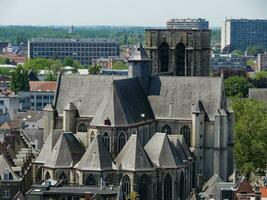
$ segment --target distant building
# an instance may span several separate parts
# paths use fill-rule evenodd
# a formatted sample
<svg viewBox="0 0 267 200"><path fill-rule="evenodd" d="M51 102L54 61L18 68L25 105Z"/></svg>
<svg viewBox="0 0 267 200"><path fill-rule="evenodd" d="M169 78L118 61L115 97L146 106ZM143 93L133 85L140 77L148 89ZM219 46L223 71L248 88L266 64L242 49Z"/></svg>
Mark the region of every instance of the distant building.
<svg viewBox="0 0 267 200"><path fill-rule="evenodd" d="M105 75L122 75L127 76L128 74L128 70L119 70L105 69L101 69L100 74Z"/></svg>
<svg viewBox="0 0 267 200"><path fill-rule="evenodd" d="M91 39L81 39L80 40L74 39L33 39L30 41L28 41L28 58L57 58L64 61L64 58L69 57L75 60L80 62L81 64L86 65L91 64L93 59L96 59L102 57L115 56L119 56L119 43L115 41L107 39Z"/></svg>
<svg viewBox="0 0 267 200"><path fill-rule="evenodd" d="M265 54L258 54L257 59L257 67L256 71L263 71L267 70L267 52L263 53Z"/></svg>
<svg viewBox="0 0 267 200"><path fill-rule="evenodd" d="M224 48L231 48L229 49L234 50L236 49L244 51L250 46L258 46L267 48L267 20L262 20L254 19L256 20L244 19L226 19L222 26L221 33L221 50L224 50Z"/></svg>
<svg viewBox="0 0 267 200"><path fill-rule="evenodd" d="M12 120L14 117L14 115L18 112L19 108L19 97L16 95L0 95L0 124L1 124L8 120Z"/></svg>
<svg viewBox="0 0 267 200"><path fill-rule="evenodd" d="M246 67L246 58L243 56L234 56L230 54L212 54L210 61L210 65L212 70L219 70L224 68L239 69L245 69Z"/></svg>
<svg viewBox="0 0 267 200"><path fill-rule="evenodd" d="M113 56L111 56L107 58L103 58L93 59L92 64L92 66L96 66L98 65L102 67L103 68L107 69L111 69L113 68L113 64L118 61L120 61L120 62L128 64L127 61L126 59L125 61L125 59L118 56L117 57Z"/></svg>
<svg viewBox="0 0 267 200"><path fill-rule="evenodd" d="M199 18L197 19L187 18L185 19L171 19L168 21L167 22L167 28L170 29L197 29L204 30L209 29L209 22L204 19Z"/></svg>
<svg viewBox="0 0 267 200"><path fill-rule="evenodd" d="M20 102L20 106L21 110L32 110L41 111L47 104L51 104L53 102L54 98L54 94L56 87L56 82L54 81L29 81L30 86L30 90L28 91L23 91L19 92Z"/></svg>
<svg viewBox="0 0 267 200"><path fill-rule="evenodd" d="M8 46L8 42L0 42L0 53L2 53L3 49L7 47Z"/></svg>
<svg viewBox="0 0 267 200"><path fill-rule="evenodd" d="M10 78L6 76L0 75L0 91L1 93L5 91L8 91L10 87Z"/></svg>

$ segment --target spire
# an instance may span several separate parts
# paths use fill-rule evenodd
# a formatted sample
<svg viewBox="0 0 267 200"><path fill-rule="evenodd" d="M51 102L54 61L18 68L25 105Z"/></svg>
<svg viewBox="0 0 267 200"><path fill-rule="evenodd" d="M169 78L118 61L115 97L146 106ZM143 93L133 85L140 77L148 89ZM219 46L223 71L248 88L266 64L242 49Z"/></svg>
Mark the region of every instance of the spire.
<svg viewBox="0 0 267 200"><path fill-rule="evenodd" d="M128 61L130 62L133 61L151 61L146 52L141 42L139 42L139 43L133 52L131 56Z"/></svg>

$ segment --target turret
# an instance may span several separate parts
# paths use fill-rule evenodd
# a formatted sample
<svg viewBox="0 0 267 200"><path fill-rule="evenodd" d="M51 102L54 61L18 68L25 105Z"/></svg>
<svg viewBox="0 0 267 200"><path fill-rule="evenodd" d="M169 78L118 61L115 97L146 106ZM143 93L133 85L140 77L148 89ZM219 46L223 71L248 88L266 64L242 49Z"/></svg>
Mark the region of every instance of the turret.
<svg viewBox="0 0 267 200"><path fill-rule="evenodd" d="M148 91L150 83L151 67L151 59L150 59L145 51L140 41L140 43L139 44L132 54L128 61L129 63L128 77L131 78L133 78L138 77L141 84L146 94Z"/></svg>
<svg viewBox="0 0 267 200"><path fill-rule="evenodd" d="M75 119L77 112L77 110L73 103L69 102L65 108L64 107L63 116L63 130L66 132L73 132L74 134L75 130Z"/></svg>
<svg viewBox="0 0 267 200"><path fill-rule="evenodd" d="M55 118L55 109L53 105L49 104L45 106L44 111L44 136L43 143L45 143L46 139L51 132L54 128Z"/></svg>

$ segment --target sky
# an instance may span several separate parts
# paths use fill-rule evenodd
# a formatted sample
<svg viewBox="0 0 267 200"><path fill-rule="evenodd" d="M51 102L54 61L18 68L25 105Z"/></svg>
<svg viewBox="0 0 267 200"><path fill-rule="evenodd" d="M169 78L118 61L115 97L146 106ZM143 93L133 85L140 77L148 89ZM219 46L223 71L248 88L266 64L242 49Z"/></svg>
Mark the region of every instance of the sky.
<svg viewBox="0 0 267 200"><path fill-rule="evenodd" d="M64 25L68 26L72 25L77 26L104 25L121 26L125 25L134 26L165 26L167 20L171 18L204 18L209 21L211 27L216 27L221 26L225 18L252 18L267 19L267 0L0 0L0 25L39 25L43 26L50 25Z"/></svg>

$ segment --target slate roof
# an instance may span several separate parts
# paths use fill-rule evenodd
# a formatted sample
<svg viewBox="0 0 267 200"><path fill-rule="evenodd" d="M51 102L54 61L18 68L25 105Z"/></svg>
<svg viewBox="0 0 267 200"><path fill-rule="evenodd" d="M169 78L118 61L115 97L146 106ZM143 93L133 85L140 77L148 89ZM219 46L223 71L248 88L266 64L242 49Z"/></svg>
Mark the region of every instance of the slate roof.
<svg viewBox="0 0 267 200"><path fill-rule="evenodd" d="M223 87L223 79L220 77L188 77L166 76L152 76L151 79L150 89L148 98L156 118L160 118L164 119L168 118L183 119L191 119L192 110L192 106L199 101L200 99L207 113L210 120L214 120L214 114L216 114L218 109L222 108L226 108L225 101L223 101L224 96Z"/></svg>
<svg viewBox="0 0 267 200"><path fill-rule="evenodd" d="M111 156L103 143L101 135L97 135L87 149L83 156L79 162L76 166L77 169L85 171L99 171L116 170L116 167Z"/></svg>
<svg viewBox="0 0 267 200"><path fill-rule="evenodd" d="M141 42L139 42L139 43L132 53L129 59L127 60L130 61L149 61L151 60L147 54Z"/></svg>
<svg viewBox="0 0 267 200"><path fill-rule="evenodd" d="M62 133L47 160L46 161L44 165L45 167L54 168L71 168L79 162L85 152L84 148L81 144L76 138L73 133L65 132L63 133Z"/></svg>
<svg viewBox="0 0 267 200"><path fill-rule="evenodd" d="M183 167L183 163L181 155L179 153L173 143L172 144L168 138L166 133L155 133L154 135L145 146L145 150L147 153L150 159L153 163L155 167L160 168L174 169Z"/></svg>
<svg viewBox="0 0 267 200"><path fill-rule="evenodd" d="M53 149L55 145L58 140L58 139L61 135L63 131L58 129L54 129L48 136L38 156L34 162L44 164L51 155Z"/></svg>
<svg viewBox="0 0 267 200"><path fill-rule="evenodd" d="M103 126L106 118L109 118L111 126L125 126L142 122L145 120L154 119L154 114L152 110L149 102L141 87L137 78L132 78L130 79L118 80L114 80L112 84L106 89L105 95L90 125L97 126ZM141 114L145 114L145 118L142 118Z"/></svg>
<svg viewBox="0 0 267 200"><path fill-rule="evenodd" d="M0 180L2 179L3 181L3 173L7 170L12 174L13 180L20 180L20 179L15 173L12 168L12 166L9 162L5 157L4 155L0 155Z"/></svg>
<svg viewBox="0 0 267 200"><path fill-rule="evenodd" d="M223 180L216 174L215 174L203 185L202 190L202 191L206 191L207 189L213 185L218 182L223 182Z"/></svg>
<svg viewBox="0 0 267 200"><path fill-rule="evenodd" d="M188 160L192 159L192 155L190 150L185 141L183 136L181 135L168 135L168 137L172 144L174 144L174 145L179 153L180 156L181 154L181 157L184 162Z"/></svg>
<svg viewBox="0 0 267 200"><path fill-rule="evenodd" d="M112 76L90 75L61 75L58 79L58 86L55 98L54 104L57 111L59 115L62 115L64 109L69 102L72 102L78 110L79 116L84 116L91 117L95 115L104 97L108 87L112 84L113 80L126 78L126 76Z"/></svg>
<svg viewBox="0 0 267 200"><path fill-rule="evenodd" d="M249 88L249 98L256 100L267 102L267 88Z"/></svg>
<svg viewBox="0 0 267 200"><path fill-rule="evenodd" d="M137 139L137 135L136 134L132 134L131 136L120 152L118 156L116 157L115 162L118 169L128 171L153 171L154 169L153 165L144 149Z"/></svg>

